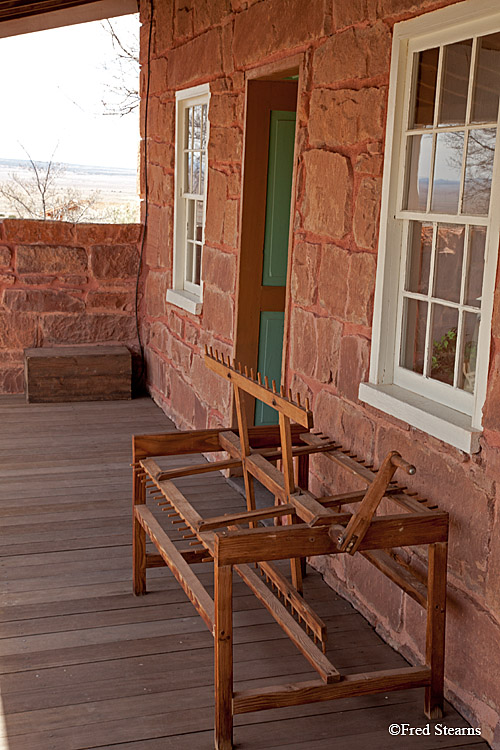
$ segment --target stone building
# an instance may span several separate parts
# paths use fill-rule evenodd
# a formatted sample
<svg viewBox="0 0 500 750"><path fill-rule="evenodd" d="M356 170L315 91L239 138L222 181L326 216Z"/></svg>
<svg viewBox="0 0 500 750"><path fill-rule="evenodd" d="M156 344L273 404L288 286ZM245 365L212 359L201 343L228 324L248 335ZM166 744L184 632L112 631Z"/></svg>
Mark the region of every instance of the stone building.
<svg viewBox="0 0 500 750"><path fill-rule="evenodd" d="M208 344L310 398L316 426L377 467L387 450L395 448L418 468L411 486L451 513L446 678L447 696L494 748L500 748L500 527L500 286L497 269L499 235L500 159L495 154L500 86L500 5L493 0L141 0L142 215L147 225L141 264L139 228L74 227L55 223L1 221L0 226L0 346L0 391L17 393L22 387L22 349L28 346L112 340L135 346L135 274L140 267L139 326L145 350L148 390L180 428L227 425L233 421L231 394L225 383L205 369L202 350ZM333 587L352 601L386 639L412 661L421 661L425 623L419 607L364 561L340 556L334 561L312 560ZM135 0L78 1L49 3L63 13L70 5L83 21L101 5L109 15L135 10ZM311 487L318 494L347 489L344 479L319 457L311 465ZM416 573L424 571L426 560L417 554L406 561ZM258 404L248 418L264 424L269 417Z"/></svg>
<svg viewBox="0 0 500 750"><path fill-rule="evenodd" d="M181 428L215 426L232 422L230 391L202 363L205 343L263 371L310 398L317 426L375 465L389 448L396 448L418 467L413 486L451 514L447 648L447 695L495 747L500 747L500 509L497 502L500 461L500 297L496 287L500 187L495 145L500 85L500 10L493 0L206 0L142 0L142 148L148 171L141 190L149 205L142 278L141 323L151 395ZM341 558L333 563L315 562L332 586L352 600L384 637L411 660L422 652L422 614L414 603L362 561ZM321 459L313 462L311 480L314 491L331 490L341 481ZM266 414L257 407L249 418L265 422ZM417 555L409 564L420 570L425 563Z"/></svg>

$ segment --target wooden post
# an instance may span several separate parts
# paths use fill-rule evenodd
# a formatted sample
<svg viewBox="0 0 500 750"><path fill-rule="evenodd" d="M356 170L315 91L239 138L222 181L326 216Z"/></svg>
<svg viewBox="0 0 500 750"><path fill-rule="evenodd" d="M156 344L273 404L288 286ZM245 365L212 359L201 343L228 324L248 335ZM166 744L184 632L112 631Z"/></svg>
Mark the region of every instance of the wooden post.
<svg viewBox="0 0 500 750"><path fill-rule="evenodd" d="M426 651L426 664L431 668L431 683L425 690L425 702L424 709L426 716L430 719L439 719L443 713L444 672L445 648L446 591L447 559L448 542L439 542L429 545L428 557L428 589L427 612Z"/></svg>
<svg viewBox="0 0 500 750"><path fill-rule="evenodd" d="M296 456L296 483L298 487L305 490L309 490L309 469L310 463L308 454ZM307 572L306 565L306 558L301 556L300 561L302 579L306 576Z"/></svg>
<svg viewBox="0 0 500 750"><path fill-rule="evenodd" d="M233 713L232 709L233 697L233 664L232 641L232 565L220 566L216 562L214 568L215 600L215 630L214 634L215 648L215 750L233 750Z"/></svg>
<svg viewBox="0 0 500 750"><path fill-rule="evenodd" d="M145 483L139 471L139 467L134 464L133 479L133 590L135 595L141 595L146 593L146 533L137 519L135 515L135 505L144 505L146 502L146 496Z"/></svg>

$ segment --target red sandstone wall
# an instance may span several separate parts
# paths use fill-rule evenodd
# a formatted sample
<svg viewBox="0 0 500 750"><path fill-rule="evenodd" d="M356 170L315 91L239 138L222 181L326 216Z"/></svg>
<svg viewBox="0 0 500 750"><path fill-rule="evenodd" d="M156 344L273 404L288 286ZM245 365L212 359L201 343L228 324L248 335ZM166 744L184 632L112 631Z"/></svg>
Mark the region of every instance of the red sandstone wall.
<svg viewBox="0 0 500 750"><path fill-rule="evenodd" d="M71 224L67 223L9 219L0 222L0 393L19 393L23 391L23 350L29 347L92 343L125 343L132 349L137 348L134 310L135 282L138 265L138 243L141 229L140 225Z"/></svg>
<svg viewBox="0 0 500 750"><path fill-rule="evenodd" d="M149 144L150 222L147 240L143 318L151 393L178 424L200 427L230 420L229 395L224 385L204 370L201 345L208 343L231 353L235 326L246 73L256 66L299 53L304 55L304 78L298 104L298 164L291 270L287 383L311 398L317 426L376 464L388 449L396 447L419 468L413 486L451 513L450 581L447 678L448 694L496 748L500 748L500 588L500 509L496 501L500 461L498 407L500 392L500 295L495 309L491 370L481 454L470 457L357 401L358 384L368 376L391 39L393 23L451 3L455 0L311 0L188 0L169 2L157 2L152 58ZM175 90L208 81L211 85L208 208L202 273L205 285L202 316L194 316L164 302L166 289L171 284ZM425 624L419 608L361 559L344 559L334 562L316 561L332 584L350 597L388 639L412 659L421 659ZM335 476L325 458L313 464L314 490L345 486L345 476ZM143 2L143 56L147 47L147 3Z"/></svg>

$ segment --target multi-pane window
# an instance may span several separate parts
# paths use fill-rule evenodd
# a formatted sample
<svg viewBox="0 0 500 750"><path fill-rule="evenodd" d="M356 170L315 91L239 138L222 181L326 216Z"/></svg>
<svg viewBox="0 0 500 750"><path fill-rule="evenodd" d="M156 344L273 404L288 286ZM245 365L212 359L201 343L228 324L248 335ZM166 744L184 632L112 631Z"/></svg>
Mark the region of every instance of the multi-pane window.
<svg viewBox="0 0 500 750"><path fill-rule="evenodd" d="M185 202L185 289L195 292L199 290L201 277L201 258L203 239L205 208L206 157L208 126L208 106L206 102L189 105L184 108L183 183L183 198Z"/></svg>
<svg viewBox="0 0 500 750"><path fill-rule="evenodd" d="M167 292L167 300L186 308L195 313L201 312L202 275L202 251L204 236L207 178L207 151L209 131L208 106L210 93L208 83L176 93L176 159L175 182L175 223L173 288Z"/></svg>
<svg viewBox="0 0 500 750"><path fill-rule="evenodd" d="M400 294L400 343L395 370L395 382L431 396L430 381L435 398L452 407L471 412L474 389L481 310L484 262L491 194L500 92L500 32L414 52L407 125L403 146L405 153L401 197L401 216L405 222L403 237L405 259ZM446 388L436 388L437 383L443 384Z"/></svg>
<svg viewBox="0 0 500 750"><path fill-rule="evenodd" d="M391 82L387 163L385 171L370 383L359 390L362 399L410 418L419 410L430 414L433 434L442 435L436 421L445 419L444 412L431 406L432 402L469 417L472 431L481 427L481 410L486 390L490 329L499 223L496 153L500 95L500 14L487 18L487 0L480 0L469 12L471 22L453 28L453 6L403 24L396 26ZM406 398L412 409L399 408L396 401L403 402L407 393L416 395ZM426 422L417 416L418 427ZM448 411L450 423L456 418Z"/></svg>

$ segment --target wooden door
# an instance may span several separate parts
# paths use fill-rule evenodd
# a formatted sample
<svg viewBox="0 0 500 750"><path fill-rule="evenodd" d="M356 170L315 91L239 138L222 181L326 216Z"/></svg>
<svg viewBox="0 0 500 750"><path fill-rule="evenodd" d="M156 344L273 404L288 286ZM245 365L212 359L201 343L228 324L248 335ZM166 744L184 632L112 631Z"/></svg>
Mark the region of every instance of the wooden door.
<svg viewBox="0 0 500 750"><path fill-rule="evenodd" d="M243 197L240 271L235 355L237 359L279 383L281 375L291 198L293 180L297 81L250 81L248 85ZM250 423L268 424L276 421L273 411L260 402L247 404L247 417Z"/></svg>

